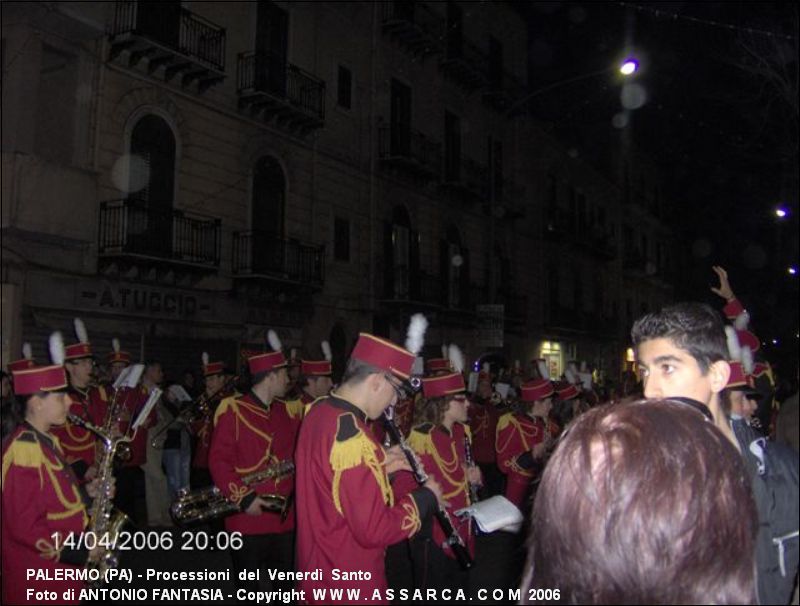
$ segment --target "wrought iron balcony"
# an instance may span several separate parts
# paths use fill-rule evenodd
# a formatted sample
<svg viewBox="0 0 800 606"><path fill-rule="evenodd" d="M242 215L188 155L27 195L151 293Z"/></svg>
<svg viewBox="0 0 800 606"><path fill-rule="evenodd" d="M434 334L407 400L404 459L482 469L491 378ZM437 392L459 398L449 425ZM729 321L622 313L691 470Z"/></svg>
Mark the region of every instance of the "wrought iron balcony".
<svg viewBox="0 0 800 606"><path fill-rule="evenodd" d="M226 35L225 29L175 3L150 1L118 0L115 4L115 16L110 34L111 40L110 58L114 60L121 56L123 50L128 52L128 66L132 68L147 58L147 72L153 74L162 67L165 81L170 81L180 74L182 86L186 87L196 82L200 93L224 80Z"/></svg>
<svg viewBox="0 0 800 606"><path fill-rule="evenodd" d="M277 237L272 234L256 231L247 231L233 233L233 273L239 277L259 278L297 284L314 288L321 288L324 283L325 256L324 247L303 244L296 240Z"/></svg>
<svg viewBox="0 0 800 606"><path fill-rule="evenodd" d="M237 66L237 86L240 108L249 108L253 114L263 113L264 118L293 130L309 131L323 126L325 119L325 82L315 76L288 62L282 57L265 52L247 52L239 54Z"/></svg>
<svg viewBox="0 0 800 606"><path fill-rule="evenodd" d="M421 272L411 272L407 266L395 266L384 270L384 302L394 304L403 304L407 303L419 306L440 307L444 305L444 295L442 281L440 277Z"/></svg>
<svg viewBox="0 0 800 606"><path fill-rule="evenodd" d="M430 54L442 51L443 46L442 42L445 36L446 24L442 16L425 4L406 0L396 0L381 3L382 11L382 30L390 35L413 54L424 57Z"/></svg>
<svg viewBox="0 0 800 606"><path fill-rule="evenodd" d="M146 258L178 264L191 264L218 267L220 261L221 219L186 213L180 210L136 199L121 199L102 202L100 206L98 251L101 257L131 257Z"/></svg>
<svg viewBox="0 0 800 606"><path fill-rule="evenodd" d="M462 37L456 37L451 34L446 40L445 51L440 63L440 68L444 74L469 91L487 86L489 81L488 56L477 45Z"/></svg>
<svg viewBox="0 0 800 606"><path fill-rule="evenodd" d="M442 163L442 145L421 133L410 128L394 125L381 125L379 129L379 158L384 164L399 166L421 174L430 178L435 178L440 175Z"/></svg>
<svg viewBox="0 0 800 606"><path fill-rule="evenodd" d="M486 200L489 195L489 170L487 166L467 156L461 155L457 162L445 162L444 185L450 189L476 199Z"/></svg>

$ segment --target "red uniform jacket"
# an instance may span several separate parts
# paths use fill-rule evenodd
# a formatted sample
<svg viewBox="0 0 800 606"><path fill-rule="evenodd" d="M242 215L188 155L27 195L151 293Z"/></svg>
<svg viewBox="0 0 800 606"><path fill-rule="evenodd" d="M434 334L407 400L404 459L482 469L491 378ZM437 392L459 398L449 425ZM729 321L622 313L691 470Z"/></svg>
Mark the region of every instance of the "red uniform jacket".
<svg viewBox="0 0 800 606"><path fill-rule="evenodd" d="M292 460L299 421L288 414L285 404L277 399L266 405L252 391L242 396L234 396L223 400L216 411L209 455L209 469L215 484L229 500L239 504L243 512L259 494L276 494L288 497L294 492L294 478L290 475L276 480L272 479L248 486L243 485L242 476L259 471L283 461ZM294 516L291 509L283 522L279 513L267 512L256 515L240 513L225 518L225 529L230 532L238 531L244 534L259 534L288 532L294 529Z"/></svg>
<svg viewBox="0 0 800 606"><path fill-rule="evenodd" d="M474 537L471 531L471 521L467 518L461 522L455 515L456 511L470 506L469 485L467 480L466 443L470 430L461 423L454 423L450 432L442 426L434 426L430 423L425 423L414 428L407 439L408 444L417 454L426 473L434 478L441 486L444 498L448 503L447 511L455 528L468 548L470 553L474 558ZM432 529L433 543L441 548L446 538L438 521L433 520ZM410 472L401 472L396 482L404 485L409 482L417 484ZM456 558L449 546L443 550L449 557Z"/></svg>
<svg viewBox="0 0 800 606"><path fill-rule="evenodd" d="M343 599L347 600L347 589L360 589L359 603L370 602L376 589L381 596L372 603L385 602L386 581L384 559L386 547L414 535L421 528L422 520L436 508L435 496L428 489L418 488L395 502L393 492L383 466L384 454L381 445L375 441L368 427L366 414L349 402L333 394L313 405L302 425L295 454L297 494L297 535L296 554L297 570L311 572L321 568L321 579L303 579L297 589L304 590L307 603L332 603L330 594L317 598L312 591L345 589ZM360 578L335 580L333 569L362 574Z"/></svg>
<svg viewBox="0 0 800 606"><path fill-rule="evenodd" d="M142 386L138 386L132 389L126 387L122 388L118 394L108 387L109 400L108 407L110 408L116 396L118 405L124 408L120 417L120 431L127 435L131 423L135 421L140 411L148 399L148 391ZM123 463L123 467L137 467L145 464L147 453L147 441L148 429L156 423L156 414L154 408L148 417L138 429L133 439L129 444L131 452L131 459Z"/></svg>
<svg viewBox="0 0 800 606"><path fill-rule="evenodd" d="M52 570L84 566L87 556L86 549L65 549L63 542L70 532L79 533L85 528L88 521L85 497L71 468L64 458L57 439L48 434L42 434L25 422L11 434L3 445L2 468L2 602L8 604L41 603L26 599L26 589L58 591L58 603L79 603L79 594L84 582L71 580L49 581L26 578L27 569L41 569L53 576ZM63 600L63 592L68 589L75 589L75 600ZM61 533L61 543L57 544L52 535L57 532Z"/></svg>
<svg viewBox="0 0 800 606"><path fill-rule="evenodd" d="M505 413L499 420L497 427L497 452L498 466L507 479L505 496L516 505L522 509L526 505L525 500L532 481L536 473L536 462L532 455L532 449L545 439L546 426L544 420L540 418L533 418L526 414L513 412Z"/></svg>
<svg viewBox="0 0 800 606"><path fill-rule="evenodd" d="M96 437L93 433L67 421L63 426L51 428L51 433L58 438L68 463L72 464L81 461L88 467L95 462L95 451ZM97 387L93 386L84 391L74 387L70 388L68 392L71 402L69 410L70 413L85 419L98 426L102 426L105 422L109 398L109 394L105 387L101 386Z"/></svg>
<svg viewBox="0 0 800 606"><path fill-rule="evenodd" d="M473 441L473 453L476 463L491 464L497 461L495 446L496 429L500 413L491 401L476 398L468 408L469 424Z"/></svg>

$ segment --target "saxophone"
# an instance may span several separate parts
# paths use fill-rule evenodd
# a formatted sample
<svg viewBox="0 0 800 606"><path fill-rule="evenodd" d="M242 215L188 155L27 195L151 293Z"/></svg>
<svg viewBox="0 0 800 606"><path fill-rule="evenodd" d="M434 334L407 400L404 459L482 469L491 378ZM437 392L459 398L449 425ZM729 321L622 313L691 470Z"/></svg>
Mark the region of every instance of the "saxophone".
<svg viewBox="0 0 800 606"><path fill-rule="evenodd" d="M98 546L87 562L86 567L100 572L94 585L102 585L106 582L107 571L118 566L118 555L112 547L116 545L120 530L131 521L124 513L114 508L111 494L113 485L113 467L118 445L131 441L126 437L111 437L109 433L76 415L70 414L68 416L70 422L96 434L102 442L102 451L97 464L99 485L98 495L94 499L91 507L90 520L86 533L92 533Z"/></svg>
<svg viewBox="0 0 800 606"><path fill-rule="evenodd" d="M186 488L179 490L177 497L169 509L173 520L179 525L185 525L214 519L240 512L238 504L229 501L215 485L201 489L192 491ZM259 471L241 477L242 483L247 486L253 485L269 479L278 479L294 473L294 463L290 460L284 460ZM259 494L258 496L267 502L267 510L281 514L282 520L287 516L292 497L274 494Z"/></svg>

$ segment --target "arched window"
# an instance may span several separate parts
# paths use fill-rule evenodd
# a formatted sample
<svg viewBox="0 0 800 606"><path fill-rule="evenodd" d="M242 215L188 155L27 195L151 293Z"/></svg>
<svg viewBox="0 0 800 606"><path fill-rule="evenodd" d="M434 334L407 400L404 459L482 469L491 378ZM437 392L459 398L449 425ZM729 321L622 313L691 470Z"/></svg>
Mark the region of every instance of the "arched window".
<svg viewBox="0 0 800 606"><path fill-rule="evenodd" d="M410 219L407 210L401 206L396 206L393 211L391 222L386 224L385 243L385 288L388 298L404 300L409 298L410 294L411 275L414 271L415 257L418 265L418 248L416 244L416 235L411 229Z"/></svg>
<svg viewBox="0 0 800 606"><path fill-rule="evenodd" d="M446 304L452 308L461 308L466 300L468 284L467 251L463 248L459 231L453 224L447 227L446 236L441 245L441 278L446 286Z"/></svg>
<svg viewBox="0 0 800 606"><path fill-rule="evenodd" d="M283 271L285 260L284 229L286 192L286 180L280 164L272 157L266 156L259 159L254 166L251 208L251 216L253 267L255 271Z"/></svg>
<svg viewBox="0 0 800 606"><path fill-rule="evenodd" d="M131 133L130 146L129 197L130 205L129 222L130 246L148 253L169 254L172 248L172 212L175 190L175 170L176 142L173 132L165 120L155 114L147 114L137 121Z"/></svg>

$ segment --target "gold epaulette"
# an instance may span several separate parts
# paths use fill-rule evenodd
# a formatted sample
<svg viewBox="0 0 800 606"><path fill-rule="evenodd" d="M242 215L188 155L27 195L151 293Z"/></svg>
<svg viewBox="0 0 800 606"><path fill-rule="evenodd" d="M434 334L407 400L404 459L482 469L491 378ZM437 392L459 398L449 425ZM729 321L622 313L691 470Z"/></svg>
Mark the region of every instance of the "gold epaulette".
<svg viewBox="0 0 800 606"><path fill-rule="evenodd" d="M285 400L278 400L284 404L288 415L292 418L302 418L304 414L304 406L303 401L299 399Z"/></svg>
<svg viewBox="0 0 800 606"><path fill-rule="evenodd" d="M230 409L236 410L239 404L238 399L240 396L235 395L223 399L217 407L214 416L213 422L216 427L219 417Z"/></svg>
<svg viewBox="0 0 800 606"><path fill-rule="evenodd" d="M2 467L2 483L4 484L5 479L8 469L13 465L29 468L40 468L45 462L45 456L37 438L32 431L23 431L20 435L15 438L8 447L3 456Z"/></svg>
<svg viewBox="0 0 800 606"><path fill-rule="evenodd" d="M334 474L332 486L334 504L338 512L344 516L341 506L340 493L341 477L344 471L364 465L371 471L379 486L385 503L391 506L393 502L393 493L383 466L377 455L377 445L358 427L355 416L348 412L340 415L337 420L337 433L329 457L329 461Z"/></svg>
<svg viewBox="0 0 800 606"><path fill-rule="evenodd" d="M434 426L430 423L425 423L413 428L408 438L407 443L413 450L419 454L433 454L435 450L431 433Z"/></svg>
<svg viewBox="0 0 800 606"><path fill-rule="evenodd" d="M511 412L507 412L501 416L498 420L497 427L497 432L498 434L506 428L510 424L514 423L514 414Z"/></svg>

